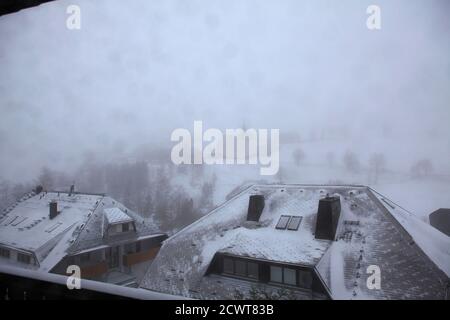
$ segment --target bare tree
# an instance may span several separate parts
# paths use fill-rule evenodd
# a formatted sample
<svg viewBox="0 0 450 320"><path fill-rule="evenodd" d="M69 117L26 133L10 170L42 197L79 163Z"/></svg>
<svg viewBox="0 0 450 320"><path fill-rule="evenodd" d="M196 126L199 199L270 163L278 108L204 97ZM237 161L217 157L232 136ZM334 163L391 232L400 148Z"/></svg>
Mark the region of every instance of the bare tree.
<svg viewBox="0 0 450 320"><path fill-rule="evenodd" d="M41 170L41 172L38 178L38 183L43 186L45 190L49 190L53 188L54 180L53 173L47 167L43 167Z"/></svg>
<svg viewBox="0 0 450 320"><path fill-rule="evenodd" d="M347 171L354 173L358 173L360 171L361 167L359 160L354 152L350 151L348 151L344 154L343 161L344 165Z"/></svg>
<svg viewBox="0 0 450 320"><path fill-rule="evenodd" d="M429 176L432 174L434 169L431 160L427 159L422 159L418 161L411 167L411 175L415 178L421 178Z"/></svg>
<svg viewBox="0 0 450 320"><path fill-rule="evenodd" d="M374 184L378 183L378 179L380 175L386 168L386 160L384 155L380 153L375 153L370 156L369 162L369 166L371 174L373 174L373 182Z"/></svg>

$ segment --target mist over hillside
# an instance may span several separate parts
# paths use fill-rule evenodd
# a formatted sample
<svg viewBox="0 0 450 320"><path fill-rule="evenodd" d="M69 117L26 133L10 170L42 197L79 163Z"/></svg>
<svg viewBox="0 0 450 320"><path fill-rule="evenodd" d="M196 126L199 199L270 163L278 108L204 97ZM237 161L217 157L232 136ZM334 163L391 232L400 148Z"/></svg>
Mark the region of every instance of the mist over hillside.
<svg viewBox="0 0 450 320"><path fill-rule="evenodd" d="M330 1L200 1L161 1L61 0L0 17L0 187L1 207L6 206L39 183L48 188L67 188L74 182L78 191L105 192L144 215L157 214L167 230L180 228L226 200L230 192L253 181L296 183L348 183L370 185L421 217L438 207L449 207L450 175L450 90L449 2L445 1L378 1L382 14L382 29L374 32L366 28L368 1L342 1L330 10ZM280 129L280 170L276 176L261 176L256 166L174 166L170 158L171 133L179 127L192 131L194 120L202 120L206 128L253 128ZM81 8L82 24L81 30L68 30L66 7L74 3Z"/></svg>

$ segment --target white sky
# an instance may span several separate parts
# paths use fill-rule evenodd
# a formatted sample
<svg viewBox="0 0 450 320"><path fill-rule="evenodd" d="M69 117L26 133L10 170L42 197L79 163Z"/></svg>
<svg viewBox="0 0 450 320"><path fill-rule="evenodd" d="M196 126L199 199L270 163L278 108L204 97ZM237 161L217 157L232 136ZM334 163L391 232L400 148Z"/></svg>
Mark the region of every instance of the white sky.
<svg viewBox="0 0 450 320"><path fill-rule="evenodd" d="M339 126L348 128L355 143L362 149L390 126L393 135L379 146L390 151L389 157L409 158L433 151L441 161L450 158L450 40L449 1L375 1L381 8L382 28L379 32L366 29L366 7L374 1L222 0L131 0L57 1L0 18L0 177L28 180L44 165L65 169L76 163L89 151L109 153L142 144L161 144L171 146L170 131L179 127L192 128L193 120L202 120L207 127L237 128L244 122L253 127L293 130L308 134L312 128ZM76 32L66 29L66 6L76 4L81 7L82 28Z"/></svg>

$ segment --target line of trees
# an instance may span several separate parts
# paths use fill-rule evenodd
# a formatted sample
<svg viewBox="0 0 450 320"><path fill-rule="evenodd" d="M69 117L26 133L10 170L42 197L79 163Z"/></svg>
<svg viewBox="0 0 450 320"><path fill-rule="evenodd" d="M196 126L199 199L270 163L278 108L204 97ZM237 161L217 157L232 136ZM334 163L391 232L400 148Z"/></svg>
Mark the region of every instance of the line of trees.
<svg viewBox="0 0 450 320"><path fill-rule="evenodd" d="M75 184L76 191L94 193L106 193L129 208L145 217L153 217L163 231L174 231L194 221L214 207L214 196L217 178L213 175L207 175L203 166L188 166L179 170L172 165L160 164L149 164L143 161L131 163L111 164L103 164L93 161L87 161L80 166L73 176L52 170L47 167L43 167L36 179L31 184L14 184L8 181L0 181L0 206L2 210L13 203L24 194L31 191L37 185L41 185L46 190L68 191L71 185Z"/></svg>
<svg viewBox="0 0 450 320"><path fill-rule="evenodd" d="M385 174L388 170L386 157L383 153L377 152L371 154L368 160L367 164L363 164L357 154L350 150L348 150L342 155L341 164L348 173L357 174L364 172L368 172L368 178L369 184L378 184L381 175ZM413 163L410 168L409 173L412 178L421 178L430 177L434 172L434 168L431 160L424 158L425 159L420 159ZM295 148L292 153L292 160L296 166L301 166L306 158L306 153L300 148ZM328 166L332 168L337 165L335 153L330 151L325 154L325 160Z"/></svg>

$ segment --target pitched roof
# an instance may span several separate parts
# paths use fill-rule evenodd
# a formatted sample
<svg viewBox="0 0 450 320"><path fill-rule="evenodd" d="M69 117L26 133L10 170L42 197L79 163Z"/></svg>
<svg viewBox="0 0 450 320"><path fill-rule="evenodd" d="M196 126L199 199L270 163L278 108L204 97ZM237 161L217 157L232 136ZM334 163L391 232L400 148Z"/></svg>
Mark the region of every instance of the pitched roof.
<svg viewBox="0 0 450 320"><path fill-rule="evenodd" d="M105 214L105 218L108 224L119 224L123 223L132 222L133 220L132 218L120 209L115 207L115 208L104 209Z"/></svg>
<svg viewBox="0 0 450 320"><path fill-rule="evenodd" d="M51 270L65 255L108 244L112 241L122 241L127 239L131 236L126 234L126 239L117 236L114 240L103 238L103 216L115 223L122 221L135 221L136 231L134 235L135 239L152 234L159 235L158 229L152 219L141 217L113 199L104 195L75 193L70 195L65 192L44 192L39 194L29 194L10 208L6 209L0 217L0 245L32 253L36 256L39 264L38 268L47 271ZM49 204L49 203L56 200L59 214L51 220L49 217Z"/></svg>
<svg viewBox="0 0 450 320"><path fill-rule="evenodd" d="M426 224L407 215L401 219L396 216L404 214L403 210L369 188L360 186L265 185L255 185L243 191L221 206L165 241L160 251L143 280L141 286L148 289L197 298L230 298L233 290L221 281L212 280L211 276L206 274L209 265L218 251L250 258L312 266L326 286L333 299L357 298L443 298L447 278L445 264L450 266L450 252L445 248L429 250L435 246L421 240L422 230ZM327 194L339 196L341 201L341 212L337 233L337 241L319 240L313 237L318 201ZM258 225L246 222L248 199L251 194L264 194L265 206ZM382 289L374 291L366 288L366 267L374 264L380 266L382 273ZM279 230L274 228L280 217L285 214L303 216L299 231ZM395 208L393 213L385 207L389 204Z"/></svg>
<svg viewBox="0 0 450 320"><path fill-rule="evenodd" d="M5 211L5 215L0 220L0 244L22 250L35 253L38 260L42 261L48 253L51 248L70 230L76 225L84 223L89 220L90 215L96 208L97 202L104 197L98 195L78 194L74 194L70 196L66 193L50 192L35 195L31 194L25 199L23 199L9 209ZM49 217L49 203L53 201L57 201L59 214L51 220ZM72 234L69 238L73 241L76 237L76 234Z"/></svg>

